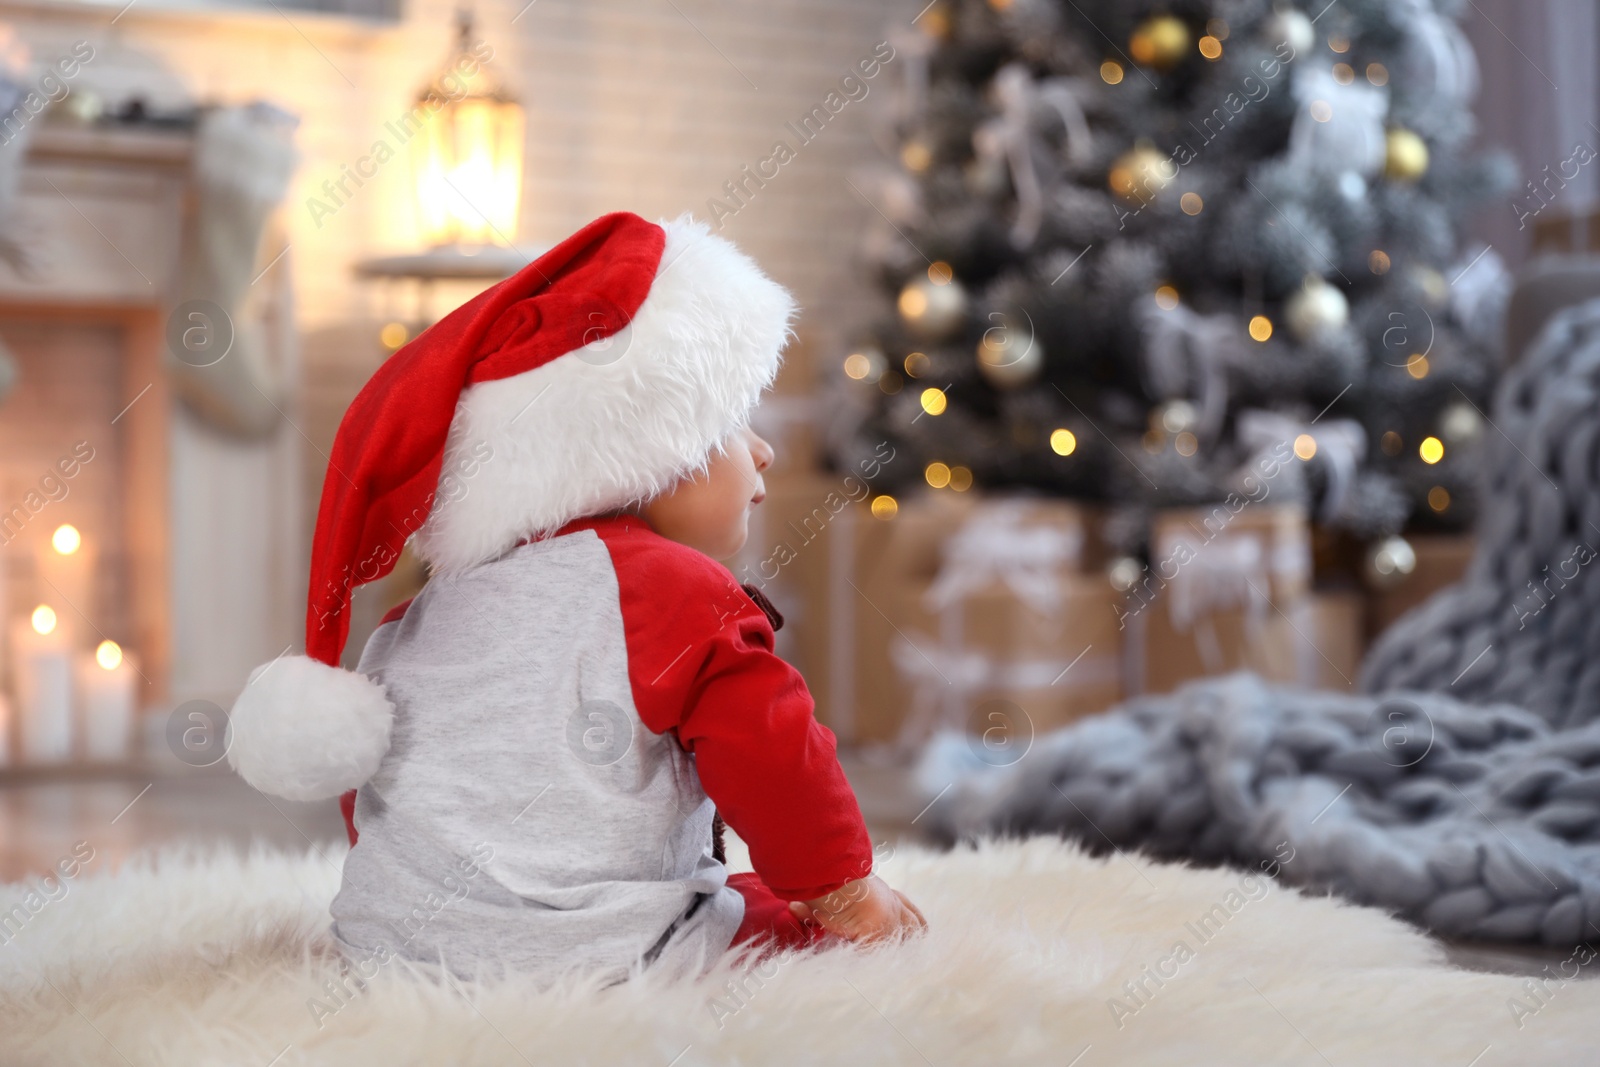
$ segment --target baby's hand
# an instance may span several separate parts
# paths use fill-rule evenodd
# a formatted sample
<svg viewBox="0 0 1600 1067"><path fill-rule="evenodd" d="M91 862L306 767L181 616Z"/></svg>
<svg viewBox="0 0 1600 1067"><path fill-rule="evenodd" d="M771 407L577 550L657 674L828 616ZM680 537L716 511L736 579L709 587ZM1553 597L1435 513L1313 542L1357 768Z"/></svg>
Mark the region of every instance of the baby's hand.
<svg viewBox="0 0 1600 1067"><path fill-rule="evenodd" d="M815 921L829 932L850 941L872 942L899 936L907 936L925 931L928 925L921 912L904 895L888 886L882 879L873 875L848 883L825 897L803 902L790 902L790 909L799 919Z"/></svg>

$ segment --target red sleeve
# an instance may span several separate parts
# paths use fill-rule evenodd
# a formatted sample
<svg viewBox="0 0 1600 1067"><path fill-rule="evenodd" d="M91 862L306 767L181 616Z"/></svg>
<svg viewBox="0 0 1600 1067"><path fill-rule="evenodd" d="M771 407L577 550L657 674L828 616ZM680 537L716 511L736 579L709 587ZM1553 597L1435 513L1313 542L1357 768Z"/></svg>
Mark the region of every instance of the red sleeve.
<svg viewBox="0 0 1600 1067"><path fill-rule="evenodd" d="M671 730L695 759L700 781L728 825L748 844L754 869L777 896L790 900L816 899L872 871L872 849L857 801L837 761L834 735L814 720L813 701L799 672L774 653L770 619L724 568L700 553L635 526L605 537L617 574L635 705L645 726L658 734Z"/></svg>

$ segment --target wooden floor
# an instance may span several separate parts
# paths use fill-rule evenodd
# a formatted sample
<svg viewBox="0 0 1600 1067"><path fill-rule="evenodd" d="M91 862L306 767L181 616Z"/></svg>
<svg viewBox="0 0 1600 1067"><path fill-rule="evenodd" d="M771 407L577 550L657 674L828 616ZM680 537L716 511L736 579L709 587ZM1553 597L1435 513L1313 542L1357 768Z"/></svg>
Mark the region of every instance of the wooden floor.
<svg viewBox="0 0 1600 1067"><path fill-rule="evenodd" d="M24 882L52 870L63 859L94 850L85 868L90 874L110 870L136 852L155 846L187 842L210 846L223 841L242 849L258 843L280 849L316 848L336 855L344 846L344 825L334 803L302 804L265 797L223 769L193 770L180 765L156 770L83 773L69 777L33 775L0 778L0 883ZM846 756L842 760L855 788L875 841L917 840L922 801L912 789L907 769ZM1448 958L1465 969L1538 976L1571 956L1570 950L1496 944L1445 941Z"/></svg>

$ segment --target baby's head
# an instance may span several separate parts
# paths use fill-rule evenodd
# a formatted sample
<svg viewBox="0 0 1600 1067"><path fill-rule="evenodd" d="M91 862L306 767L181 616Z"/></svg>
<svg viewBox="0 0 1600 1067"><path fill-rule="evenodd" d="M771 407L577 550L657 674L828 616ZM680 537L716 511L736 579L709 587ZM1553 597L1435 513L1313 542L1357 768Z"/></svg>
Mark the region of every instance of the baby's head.
<svg viewBox="0 0 1600 1067"><path fill-rule="evenodd" d="M635 509L657 534L689 546L717 560L726 561L738 553L747 539L747 523L750 510L766 496L762 474L772 463L775 455L770 444L747 427L734 434L720 449L712 454L705 470L679 480L671 488Z"/></svg>
<svg viewBox="0 0 1600 1067"><path fill-rule="evenodd" d="M774 380L797 308L793 297L732 244L690 217L657 225L621 212L598 220L516 276L459 309L396 354L422 364L414 378L451 371L469 382L460 393L434 396L419 386L411 389L428 403L425 420L412 408L381 436L372 434L357 403L347 419L365 436L360 447L417 462L407 451L424 420L430 434L415 450L429 460L443 432L442 470L432 499L400 512L389 502L370 525L404 529L411 516L425 515L415 546L436 574L455 575L583 517L631 512L664 535L724 561L743 547L750 503L763 495L760 473L772 462L771 449L748 429L752 411ZM385 484L401 479L409 468L397 463Z"/></svg>

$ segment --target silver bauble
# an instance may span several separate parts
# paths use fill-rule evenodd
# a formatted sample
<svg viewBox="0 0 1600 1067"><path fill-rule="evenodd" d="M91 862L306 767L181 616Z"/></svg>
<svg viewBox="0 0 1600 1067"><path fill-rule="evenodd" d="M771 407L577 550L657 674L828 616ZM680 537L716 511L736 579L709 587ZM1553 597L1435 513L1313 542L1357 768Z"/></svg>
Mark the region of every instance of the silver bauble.
<svg viewBox="0 0 1600 1067"><path fill-rule="evenodd" d="M1308 343L1335 333L1345 327L1350 317L1349 302L1341 290L1320 278L1312 277L1290 297L1285 306L1285 317L1291 332L1301 343Z"/></svg>
<svg viewBox="0 0 1600 1067"><path fill-rule="evenodd" d="M1297 56L1310 50L1316 42L1316 31L1311 19L1301 11L1291 8L1279 8L1263 22L1261 29L1261 40L1272 48L1286 42Z"/></svg>
<svg viewBox="0 0 1600 1067"><path fill-rule="evenodd" d="M906 285L899 294L898 307L903 321L911 332L926 340L940 340L946 338L961 326L966 316L969 301L964 287L953 278L943 284L936 284L926 277L919 277Z"/></svg>
<svg viewBox="0 0 1600 1067"><path fill-rule="evenodd" d="M980 371L993 386L1003 389L1017 388L1034 380L1042 368L1043 353L1026 316L997 312L990 315L992 325L985 332L977 348L977 358Z"/></svg>
<svg viewBox="0 0 1600 1067"><path fill-rule="evenodd" d="M1396 586L1415 570L1417 559L1415 551L1406 538L1395 536L1379 542L1368 555L1366 562L1366 574L1369 581L1376 588L1384 589Z"/></svg>
<svg viewBox="0 0 1600 1067"><path fill-rule="evenodd" d="M1469 403L1460 402L1452 404L1445 409L1440 422L1440 432L1446 443L1454 445L1468 445L1477 441L1482 435L1484 427L1484 419L1478 410Z"/></svg>

